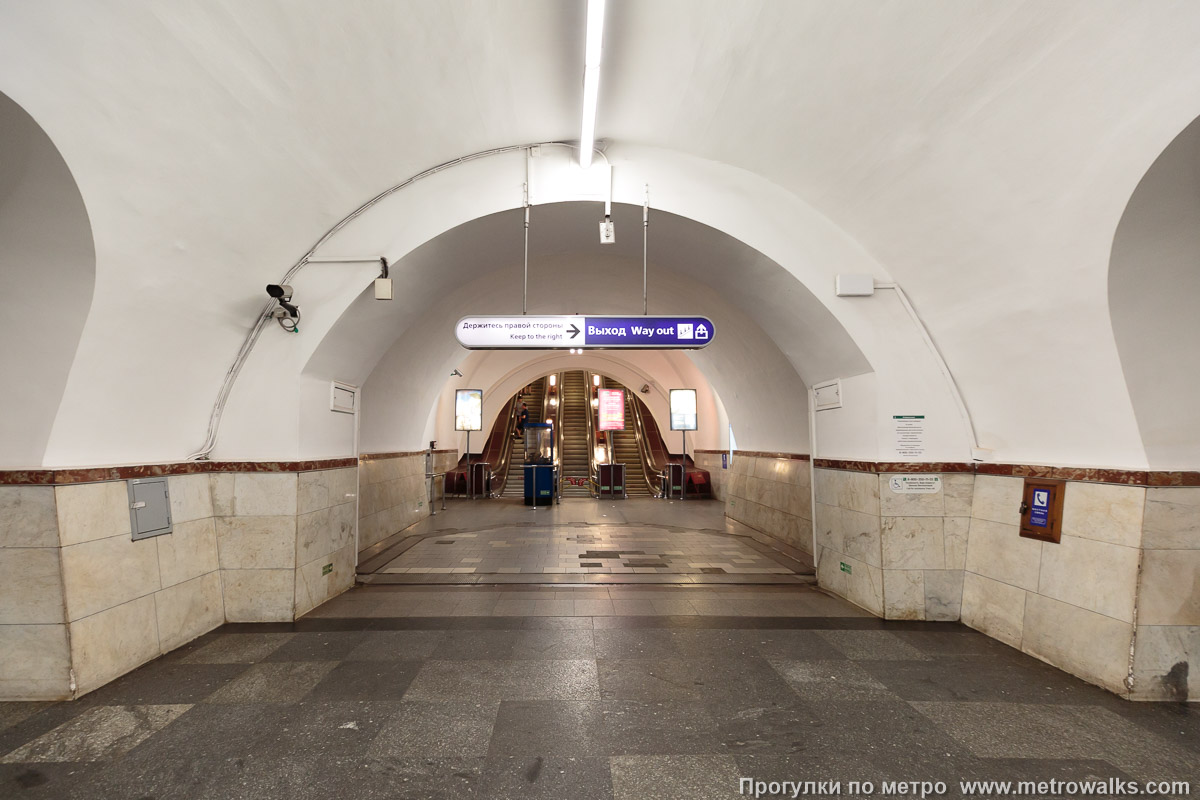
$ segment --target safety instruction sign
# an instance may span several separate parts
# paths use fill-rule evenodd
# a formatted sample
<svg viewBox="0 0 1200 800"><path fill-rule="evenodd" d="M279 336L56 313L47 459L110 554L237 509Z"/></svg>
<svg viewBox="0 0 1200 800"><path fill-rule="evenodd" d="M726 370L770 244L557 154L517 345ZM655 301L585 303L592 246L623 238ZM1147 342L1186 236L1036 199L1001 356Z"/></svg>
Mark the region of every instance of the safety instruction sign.
<svg viewBox="0 0 1200 800"><path fill-rule="evenodd" d="M522 315L465 317L456 322L455 334L459 344L468 349L699 349L707 346L715 338L715 328L711 320L702 316L628 317L606 316L543 316Z"/></svg>
<svg viewBox="0 0 1200 800"><path fill-rule="evenodd" d="M895 427L895 451L897 456L905 458L916 458L922 456L925 452L925 415L894 415L892 419Z"/></svg>
<svg viewBox="0 0 1200 800"><path fill-rule="evenodd" d="M1042 489L1034 489L1032 493L1029 517L1029 525L1044 528L1048 526L1050 507L1050 491Z"/></svg>

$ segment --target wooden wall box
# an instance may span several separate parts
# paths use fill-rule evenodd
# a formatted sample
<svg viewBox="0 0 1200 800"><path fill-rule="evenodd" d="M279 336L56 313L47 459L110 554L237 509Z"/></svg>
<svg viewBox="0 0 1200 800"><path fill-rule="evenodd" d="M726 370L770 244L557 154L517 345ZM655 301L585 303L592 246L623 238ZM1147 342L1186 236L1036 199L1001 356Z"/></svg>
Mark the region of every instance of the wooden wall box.
<svg viewBox="0 0 1200 800"><path fill-rule="evenodd" d="M1053 543L1059 543L1061 538L1062 516L1066 485L1066 481L1038 478L1025 478L1022 501L1020 508L1020 536Z"/></svg>

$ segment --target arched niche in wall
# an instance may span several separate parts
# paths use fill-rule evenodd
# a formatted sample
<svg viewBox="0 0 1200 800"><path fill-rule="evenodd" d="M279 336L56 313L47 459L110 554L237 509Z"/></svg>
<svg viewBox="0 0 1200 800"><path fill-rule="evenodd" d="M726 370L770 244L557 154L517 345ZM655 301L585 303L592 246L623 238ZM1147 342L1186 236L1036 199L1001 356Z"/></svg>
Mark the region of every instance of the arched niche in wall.
<svg viewBox="0 0 1200 800"><path fill-rule="evenodd" d="M13 100L0 92L0 240L0 375L6 388L0 398L0 467L34 467L43 465L44 454L92 302L95 279L95 253L90 222L80 191L66 162L43 128Z"/></svg>
<svg viewBox="0 0 1200 800"><path fill-rule="evenodd" d="M1148 170L1131 196L1114 235L1108 280L1110 312L1118 350L1150 469L1200 469L1200 414L1196 413L1200 399L1200 118L1196 119L1169 144Z"/></svg>

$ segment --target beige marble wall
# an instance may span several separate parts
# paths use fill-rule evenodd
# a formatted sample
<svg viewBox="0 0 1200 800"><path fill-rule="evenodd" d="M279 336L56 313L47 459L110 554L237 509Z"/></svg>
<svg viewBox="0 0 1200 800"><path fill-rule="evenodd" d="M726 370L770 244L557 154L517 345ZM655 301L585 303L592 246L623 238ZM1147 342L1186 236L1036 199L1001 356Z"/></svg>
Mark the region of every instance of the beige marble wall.
<svg viewBox="0 0 1200 800"><path fill-rule="evenodd" d="M1065 670L1118 693L1126 694L1130 649L1133 638L1146 488L1074 481L1066 484L1061 543L1046 543L1019 537L1023 478L976 475L967 546L962 607L962 622Z"/></svg>
<svg viewBox="0 0 1200 800"><path fill-rule="evenodd" d="M815 556L819 585L879 616L885 615L881 515L879 475L870 473L819 468L814 470L817 552Z"/></svg>
<svg viewBox="0 0 1200 800"><path fill-rule="evenodd" d="M363 550L429 516L429 480L425 478L426 466L426 455L421 453L390 458L374 458L360 462L359 536L358 547ZM442 472L452 469L458 462L458 452L434 453L434 471ZM437 486L437 495L439 504L442 487Z"/></svg>
<svg viewBox="0 0 1200 800"><path fill-rule="evenodd" d="M57 515L53 486L0 486L0 699L61 699L71 695L70 659L62 581Z"/></svg>
<svg viewBox="0 0 1200 800"><path fill-rule="evenodd" d="M1138 621L1131 697L1147 700L1200 700L1200 487L1168 487L1147 489L1142 536L1143 558L1137 594Z"/></svg>
<svg viewBox="0 0 1200 800"><path fill-rule="evenodd" d="M226 620L230 622L276 622L294 620L298 492L299 476L295 473L221 473L209 476L220 564Z"/></svg>
<svg viewBox="0 0 1200 800"><path fill-rule="evenodd" d="M55 487L66 617L69 626L70 660L76 682L75 695L82 695L225 622L217 546L208 475L169 476L167 481L172 505L173 533L137 541L131 539L126 482L120 481Z"/></svg>
<svg viewBox="0 0 1200 800"><path fill-rule="evenodd" d="M884 616L889 619L910 619L940 621L959 620L968 534L975 478L973 474L940 473L941 490L928 493L898 493L892 486L892 477L902 478L930 473L883 474L878 475L879 484Z"/></svg>
<svg viewBox="0 0 1200 800"><path fill-rule="evenodd" d="M172 510L173 533L137 541L131 539L126 481L48 487L0 487L0 699L59 699L82 695L228 621L235 622L290 621L354 584L357 468L299 473L228 473L173 476L167 478Z"/></svg>
<svg viewBox="0 0 1200 800"><path fill-rule="evenodd" d="M355 540L358 471L354 467L301 473L298 480L295 556L294 616L298 617L354 585L356 557Z"/></svg>
<svg viewBox="0 0 1200 800"><path fill-rule="evenodd" d="M812 554L811 462L794 459L761 457L734 454L725 478L723 490L726 516L805 552ZM716 471L720 472L720 456L717 455Z"/></svg>

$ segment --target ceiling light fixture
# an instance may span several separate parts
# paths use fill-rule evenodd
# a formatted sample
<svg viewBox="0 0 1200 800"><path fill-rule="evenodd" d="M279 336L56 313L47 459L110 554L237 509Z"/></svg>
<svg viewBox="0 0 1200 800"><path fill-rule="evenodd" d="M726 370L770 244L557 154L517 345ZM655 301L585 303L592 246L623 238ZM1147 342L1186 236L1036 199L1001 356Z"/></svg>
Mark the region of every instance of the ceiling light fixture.
<svg viewBox="0 0 1200 800"><path fill-rule="evenodd" d="M585 54L584 95L579 160L581 168L587 169L591 166L593 151L599 84L604 19L606 0L588 0Z"/></svg>

